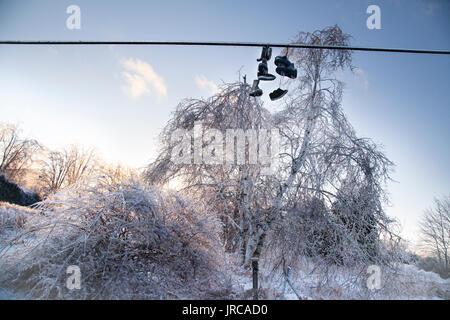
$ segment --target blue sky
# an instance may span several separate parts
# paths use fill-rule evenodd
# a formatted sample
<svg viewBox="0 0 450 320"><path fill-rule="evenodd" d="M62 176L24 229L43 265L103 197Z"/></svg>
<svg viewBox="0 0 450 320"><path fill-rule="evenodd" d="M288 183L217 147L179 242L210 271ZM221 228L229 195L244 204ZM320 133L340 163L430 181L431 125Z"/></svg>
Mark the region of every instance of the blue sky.
<svg viewBox="0 0 450 320"><path fill-rule="evenodd" d="M105 159L139 167L148 163L155 155L157 148L157 135L180 100L187 97L208 97L218 83L237 81L239 72L255 78L259 48L98 46L84 47L66 47L0 46L0 121L21 122L24 131L53 149L74 142L98 148ZM450 2L434 0L338 1L135 1L24 1L0 0L0 40L187 40L287 42L299 31L311 31L336 24L353 36L352 45L436 49L450 49ZM398 219L403 227L402 234L412 240L416 240L418 220L424 210L431 205L433 197L445 195L450 191L449 172L450 154L448 146L450 110L449 105L450 58L445 56L376 53L354 53L354 63L359 69L355 74L345 73L341 75L346 84L343 105L346 113L360 135L370 137L384 146L386 153L396 164L395 182L389 185L392 205L387 212ZM381 30L369 30L366 26L366 9L371 3L381 7ZM81 8L81 30L69 30L66 26L66 8L73 3ZM277 86L276 82L263 88L267 93ZM276 108L266 99L266 108Z"/></svg>

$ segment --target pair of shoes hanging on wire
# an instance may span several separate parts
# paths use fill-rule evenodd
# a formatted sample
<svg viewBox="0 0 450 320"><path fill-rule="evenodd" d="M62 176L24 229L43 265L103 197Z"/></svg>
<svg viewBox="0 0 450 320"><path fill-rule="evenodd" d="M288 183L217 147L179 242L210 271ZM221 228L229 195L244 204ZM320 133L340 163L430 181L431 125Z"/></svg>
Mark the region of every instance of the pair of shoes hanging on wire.
<svg viewBox="0 0 450 320"><path fill-rule="evenodd" d="M253 84L249 95L253 97L257 97L262 96L263 92L259 87L259 81L271 81L277 78L273 75L268 73L268 68L267 61L271 59L272 51L273 50L269 47L267 46L262 49L261 57L256 60L260 62L258 66L258 74L257 72L258 79L253 81Z"/></svg>
<svg viewBox="0 0 450 320"><path fill-rule="evenodd" d="M271 58L272 53L272 49L269 47L263 47L262 51L261 56L257 61L261 61L259 65L258 66L258 72L257 77L258 75L258 80L267 81L272 81L277 77L267 72L268 71L268 67L267 63Z"/></svg>
<svg viewBox="0 0 450 320"><path fill-rule="evenodd" d="M269 94L270 99L273 101L277 100L281 98L286 94L287 94L288 90L283 90L285 89L278 88Z"/></svg>
<svg viewBox="0 0 450 320"><path fill-rule="evenodd" d="M268 68L267 61L269 61L273 50L267 46L262 49L261 57L256 60L261 62L258 66L258 80L254 80L253 85L249 94L249 95L253 97L257 97L262 96L263 92L259 87L259 81L272 81L277 77L267 72ZM278 56L275 58L276 72L282 76L286 76L294 80L297 76L297 71L294 66L294 64L290 62L286 56ZM269 94L270 99L273 101L277 100L283 97L288 91L278 88Z"/></svg>
<svg viewBox="0 0 450 320"><path fill-rule="evenodd" d="M276 66L277 66L276 71L279 75L288 77L292 79L298 78L297 77L297 70L294 65L293 63L288 60L287 56L276 56L274 62ZM281 98L285 95L287 94L288 90L283 90L285 89L278 88L269 94L270 99L273 101L277 100Z"/></svg>
<svg viewBox="0 0 450 320"><path fill-rule="evenodd" d="M258 85L259 85L259 80L254 80L253 83L253 85L249 94L249 95L253 97L257 97L262 96L263 92L262 89L260 89Z"/></svg>
<svg viewBox="0 0 450 320"><path fill-rule="evenodd" d="M289 61L287 57L288 56L277 56L275 59L275 65L277 66L276 71L279 75L288 77L292 79L298 78L297 77L297 70L294 66L294 64Z"/></svg>
<svg viewBox="0 0 450 320"><path fill-rule="evenodd" d="M249 95L253 97L257 97L262 96L263 92L259 87L259 82L262 81L273 81L276 77L276 76L269 73L268 70L268 66L267 62L271 59L272 52L272 48L265 46L262 50L261 57L256 60L260 62L258 66L258 71L257 75L258 79L254 81L250 92Z"/></svg>

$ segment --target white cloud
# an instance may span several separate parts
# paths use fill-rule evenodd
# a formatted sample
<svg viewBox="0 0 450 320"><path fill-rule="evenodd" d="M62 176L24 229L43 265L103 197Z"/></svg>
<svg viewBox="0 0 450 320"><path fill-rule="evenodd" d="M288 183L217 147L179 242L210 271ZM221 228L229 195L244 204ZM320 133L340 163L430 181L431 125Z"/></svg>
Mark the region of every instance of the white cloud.
<svg viewBox="0 0 450 320"><path fill-rule="evenodd" d="M196 75L195 78L195 82L200 89L205 89L209 91L211 93L209 94L214 94L218 92L218 87L213 81L209 80L203 75Z"/></svg>
<svg viewBox="0 0 450 320"><path fill-rule="evenodd" d="M167 96L167 88L164 79L156 73L151 65L138 59L129 58L120 62L126 71L121 72L126 84L121 88L127 95L133 99L137 99L144 95L150 95L154 93L160 98Z"/></svg>
<svg viewBox="0 0 450 320"><path fill-rule="evenodd" d="M357 79L358 83L362 85L364 89L368 89L369 87L369 81L367 75L362 68L358 68L354 70L355 75L356 79Z"/></svg>

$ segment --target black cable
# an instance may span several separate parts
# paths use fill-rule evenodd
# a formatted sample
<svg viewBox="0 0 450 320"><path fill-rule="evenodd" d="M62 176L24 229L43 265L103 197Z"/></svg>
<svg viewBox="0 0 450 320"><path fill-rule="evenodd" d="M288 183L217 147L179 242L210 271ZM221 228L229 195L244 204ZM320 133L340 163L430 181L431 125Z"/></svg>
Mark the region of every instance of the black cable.
<svg viewBox="0 0 450 320"><path fill-rule="evenodd" d="M342 50L362 51L383 52L405 53L428 54L442 54L446 55L450 54L450 51L446 50L435 50L413 49L391 48L358 47L346 46L333 46L321 45L299 44L267 43L245 42L216 42L212 41L208 42L171 41L148 41L144 40L140 41L95 41L43 41L37 40L38 41L5 40L0 40L0 45L167 45L190 46L224 46L247 47L266 47L264 46L283 48L300 48L319 49Z"/></svg>

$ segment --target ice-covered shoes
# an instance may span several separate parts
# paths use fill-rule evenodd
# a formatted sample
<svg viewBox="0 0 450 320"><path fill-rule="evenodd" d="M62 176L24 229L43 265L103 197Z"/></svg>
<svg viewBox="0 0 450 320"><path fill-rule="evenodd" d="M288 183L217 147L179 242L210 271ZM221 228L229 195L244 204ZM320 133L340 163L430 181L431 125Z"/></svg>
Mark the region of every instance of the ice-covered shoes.
<svg viewBox="0 0 450 320"><path fill-rule="evenodd" d="M261 55L261 56L258 60L257 58L258 63L260 61L265 61L263 60L269 61L271 59L272 53L272 48L265 46L267 47L263 47Z"/></svg>
<svg viewBox="0 0 450 320"><path fill-rule="evenodd" d="M259 80L254 80L253 83L253 85L249 94L249 95L253 97L257 97L262 96L263 92L262 89L260 89L258 85L259 85Z"/></svg>
<svg viewBox="0 0 450 320"><path fill-rule="evenodd" d="M258 80L269 81L271 81L275 79L277 77L273 75L268 73L268 71L267 60L262 60L258 67L258 72L257 77L258 75Z"/></svg>
<svg viewBox="0 0 450 320"><path fill-rule="evenodd" d="M283 97L288 91L289 90L284 90L280 88L278 88L269 94L270 99L273 101L277 100Z"/></svg>
<svg viewBox="0 0 450 320"><path fill-rule="evenodd" d="M277 73L282 76L286 76L294 80L297 76L297 70L294 66L294 64L290 62L286 56L277 56L274 62L277 67L276 70Z"/></svg>
<svg viewBox="0 0 450 320"><path fill-rule="evenodd" d="M276 76L268 72L268 66L267 61L271 60L272 52L272 48L266 46L262 48L261 56L256 60L259 62L257 75L258 79L253 81L253 85L250 91L249 95L253 97L257 97L262 96L263 92L259 87L259 81L270 81L275 80ZM287 56L277 56L275 59L276 71L279 75L288 77L292 79L297 78L297 70L292 62L288 60ZM285 96L288 91L278 88L269 94L270 99L273 101L277 100Z"/></svg>

